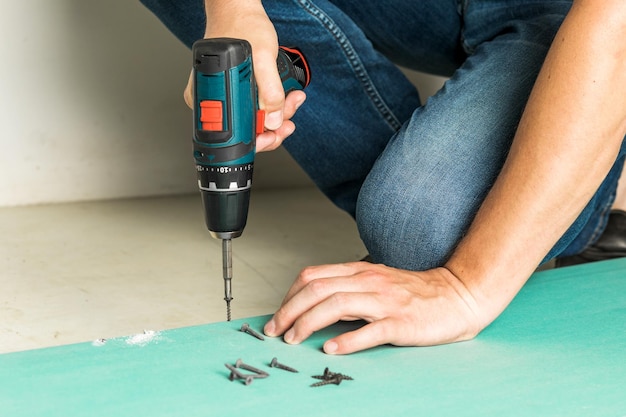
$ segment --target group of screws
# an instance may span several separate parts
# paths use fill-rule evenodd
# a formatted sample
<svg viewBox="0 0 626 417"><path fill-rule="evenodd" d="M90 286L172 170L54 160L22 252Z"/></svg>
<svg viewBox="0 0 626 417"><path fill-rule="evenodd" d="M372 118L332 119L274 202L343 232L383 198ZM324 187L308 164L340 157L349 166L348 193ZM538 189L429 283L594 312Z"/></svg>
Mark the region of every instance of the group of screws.
<svg viewBox="0 0 626 417"><path fill-rule="evenodd" d="M241 359L238 359L234 366L230 364L224 364L231 372L229 378L232 381L236 379L241 380L248 386L257 378L265 378L269 376L268 373L252 366L243 363ZM320 381L311 385L311 387L317 387L330 384L338 385L345 380L353 380L353 378L341 373L332 372L327 367L322 375L312 376ZM248 323L243 323L239 331L247 333L264 342L264 336L252 329ZM299 372L295 369L278 362L277 358L273 358L269 365L272 368L276 368L296 373ZM242 369L252 372L251 374L244 374L239 370Z"/></svg>
<svg viewBox="0 0 626 417"><path fill-rule="evenodd" d="M247 385L250 385L253 381L255 379L265 378L269 376L269 373L245 363L240 359L238 359L234 366L227 363L225 365L231 372L228 379L232 381L236 379L241 380ZM298 371L293 368L278 362L277 358L273 358L269 365L271 367L285 370L291 372L297 373ZM249 374L245 374L240 371L241 369L253 372Z"/></svg>
<svg viewBox="0 0 626 417"><path fill-rule="evenodd" d="M331 372L327 366L322 375L317 375L312 377L322 381L315 383L310 386L313 387L317 387L325 385L332 384L338 385L344 380L353 380L353 378L349 376L339 373Z"/></svg>

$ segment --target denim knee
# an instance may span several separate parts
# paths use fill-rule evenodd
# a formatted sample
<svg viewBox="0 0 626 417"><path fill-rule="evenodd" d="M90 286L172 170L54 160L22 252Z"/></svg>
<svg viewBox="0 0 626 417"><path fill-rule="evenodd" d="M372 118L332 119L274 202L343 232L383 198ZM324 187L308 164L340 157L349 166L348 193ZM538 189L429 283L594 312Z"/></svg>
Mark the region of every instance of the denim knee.
<svg viewBox="0 0 626 417"><path fill-rule="evenodd" d="M457 140L466 121L460 114L455 123L451 120L448 124L434 123L423 108L417 111L413 119L394 136L371 170L361 188L357 202L356 219L360 234L374 261L400 268L414 270L430 269L444 264L461 238L465 233L498 173L506 155L510 135L500 129L497 133L492 132L493 125L486 126L476 123L473 129L466 130L475 133L477 137ZM467 116L473 112L463 112Z"/></svg>
<svg viewBox="0 0 626 417"><path fill-rule="evenodd" d="M409 180L398 175L397 171L390 169L383 175L370 175L361 189L358 200L356 220L361 238L375 262L399 268L411 270L424 270L443 265L469 225L471 219L478 206L478 202L464 207L457 195L452 196L444 191L445 187L438 178L426 176Z"/></svg>

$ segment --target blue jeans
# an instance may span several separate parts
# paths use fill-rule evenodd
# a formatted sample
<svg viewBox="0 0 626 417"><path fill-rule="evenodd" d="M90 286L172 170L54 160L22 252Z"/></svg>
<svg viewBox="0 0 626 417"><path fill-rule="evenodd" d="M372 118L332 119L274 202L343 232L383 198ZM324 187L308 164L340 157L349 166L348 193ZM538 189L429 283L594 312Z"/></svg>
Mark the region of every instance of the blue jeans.
<svg viewBox="0 0 626 417"><path fill-rule="evenodd" d="M561 0L368 0L267 0L263 3L276 28L281 45L297 45L307 56L312 74L306 103L293 118L299 129L283 145L319 187L337 205L355 217L363 241L375 262L406 269L421 270L443 265L467 229L503 165L527 98L552 40L572 2ZM624 144L615 165L583 212L544 259L578 253L598 238L605 226L626 154ZM142 0L187 46L203 36L205 18L202 0ZM396 64L420 71L451 77L437 94L422 104L415 88L397 68Z"/></svg>

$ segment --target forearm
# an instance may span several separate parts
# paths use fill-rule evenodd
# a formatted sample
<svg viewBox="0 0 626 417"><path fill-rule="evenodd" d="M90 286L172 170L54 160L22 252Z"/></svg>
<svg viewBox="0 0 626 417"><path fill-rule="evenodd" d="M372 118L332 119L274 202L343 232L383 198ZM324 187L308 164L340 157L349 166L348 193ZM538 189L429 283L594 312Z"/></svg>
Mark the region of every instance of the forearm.
<svg viewBox="0 0 626 417"><path fill-rule="evenodd" d="M605 177L614 161L626 130L626 5L622 0L576 1L556 37L538 77L519 126L509 155L501 173L478 213L467 235L459 245L446 266L454 274L468 287L480 305L488 306L484 314L485 325L500 313L520 289L546 254L578 216Z"/></svg>
<svg viewBox="0 0 626 417"><path fill-rule="evenodd" d="M261 0L205 0L205 10L207 18L206 20L205 37L224 36L230 36L229 34L245 30L251 34L254 34L258 18L267 19ZM255 26L247 26L248 21Z"/></svg>

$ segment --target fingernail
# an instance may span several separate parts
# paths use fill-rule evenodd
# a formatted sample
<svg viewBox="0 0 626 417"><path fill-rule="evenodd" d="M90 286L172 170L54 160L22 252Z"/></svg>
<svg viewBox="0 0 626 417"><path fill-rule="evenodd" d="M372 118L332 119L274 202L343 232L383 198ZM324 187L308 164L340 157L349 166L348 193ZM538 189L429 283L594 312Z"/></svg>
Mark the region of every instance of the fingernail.
<svg viewBox="0 0 626 417"><path fill-rule="evenodd" d="M267 322L264 328L264 333L268 336L275 336L275 327L276 327L274 322L272 318L271 320Z"/></svg>
<svg viewBox="0 0 626 417"><path fill-rule="evenodd" d="M295 107L296 109L296 110L300 108L305 101L306 98L303 98L297 102Z"/></svg>
<svg viewBox="0 0 626 417"><path fill-rule="evenodd" d="M332 341L327 341L324 345L324 349L325 353L330 354L334 353L336 352L338 348L338 344L336 342Z"/></svg>
<svg viewBox="0 0 626 417"><path fill-rule="evenodd" d="M284 341L289 344L295 343L294 342L295 331L292 329L291 329L284 334Z"/></svg>
<svg viewBox="0 0 626 417"><path fill-rule="evenodd" d="M270 130L276 130L282 125L283 119L282 111L276 111L271 113L270 113L266 116L265 121L265 127Z"/></svg>

